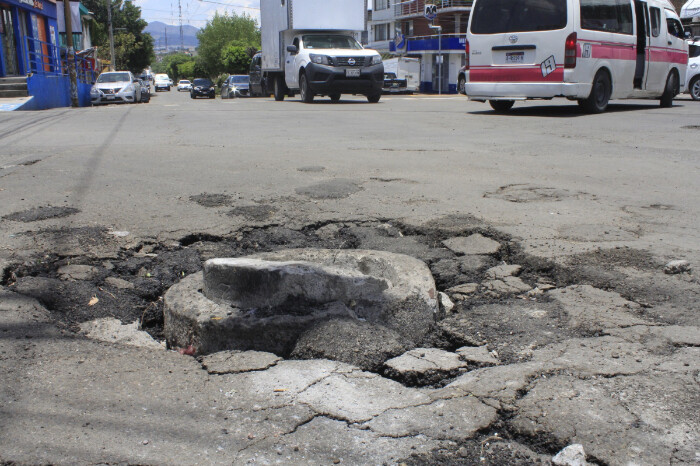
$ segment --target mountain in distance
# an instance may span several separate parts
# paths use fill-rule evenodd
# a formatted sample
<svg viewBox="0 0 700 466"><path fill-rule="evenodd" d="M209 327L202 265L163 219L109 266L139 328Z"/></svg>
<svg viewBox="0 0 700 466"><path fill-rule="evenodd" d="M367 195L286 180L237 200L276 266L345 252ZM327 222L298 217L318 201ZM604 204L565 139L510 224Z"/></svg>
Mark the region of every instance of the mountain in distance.
<svg viewBox="0 0 700 466"><path fill-rule="evenodd" d="M143 31L151 34L154 40L154 44L156 48L164 48L166 43L165 40L167 30L167 40L168 48L172 49L180 46L180 30L179 26L168 25L159 21L152 21L148 25ZM186 48L198 46L198 41L196 35L200 28L189 25L183 25L183 43Z"/></svg>

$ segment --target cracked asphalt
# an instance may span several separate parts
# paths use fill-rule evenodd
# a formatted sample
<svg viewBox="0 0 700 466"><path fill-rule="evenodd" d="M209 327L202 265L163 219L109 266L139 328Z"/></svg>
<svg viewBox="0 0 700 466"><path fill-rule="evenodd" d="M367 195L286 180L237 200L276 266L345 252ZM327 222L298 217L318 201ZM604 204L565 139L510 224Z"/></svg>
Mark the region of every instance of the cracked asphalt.
<svg viewBox="0 0 700 466"><path fill-rule="evenodd" d="M699 132L690 122L700 119L700 105L681 97L670 110L645 101L616 102L605 115L583 115L567 101L517 104L511 115L497 115L460 97L390 97L373 106L351 97L336 105L264 99L203 101L174 92L157 94L149 104L0 114L0 464L550 464L552 456L569 444L582 444L590 464L615 465L700 464L700 431L696 414L700 401L700 282ZM479 346L482 362L435 374L402 373L372 362L372 373L349 363L363 339L296 353L286 358L260 352L218 353L198 359L158 344L162 339L162 296L173 283L200 270L202 260L300 247L376 249L407 254L424 261L455 306L422 343L423 347L463 355ZM450 250L444 241L478 233L497 243L493 252L470 256ZM106 338L92 320L103 317L129 337ZM667 275L663 265L675 259L688 260L690 271ZM122 328L135 322L147 333ZM295 354L314 354L318 359L295 359Z"/></svg>

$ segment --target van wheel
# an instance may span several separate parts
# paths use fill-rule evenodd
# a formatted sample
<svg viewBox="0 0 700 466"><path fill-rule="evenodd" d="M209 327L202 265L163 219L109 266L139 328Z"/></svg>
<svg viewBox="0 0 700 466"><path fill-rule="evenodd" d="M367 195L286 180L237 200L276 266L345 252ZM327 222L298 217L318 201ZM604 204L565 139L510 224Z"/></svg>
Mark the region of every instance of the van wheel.
<svg viewBox="0 0 700 466"><path fill-rule="evenodd" d="M677 93L676 91L677 87L676 80L676 76L674 72L671 72L667 79L665 88L663 93L660 99L660 106L663 108L667 108L672 107L673 103L673 99Z"/></svg>
<svg viewBox="0 0 700 466"><path fill-rule="evenodd" d="M332 94L329 96L332 102L338 102L340 100L341 96L341 94Z"/></svg>
<svg viewBox="0 0 700 466"><path fill-rule="evenodd" d="M514 104L514 100L490 100L489 103L493 110L499 113L503 113L507 112L512 108Z"/></svg>
<svg viewBox="0 0 700 466"><path fill-rule="evenodd" d="M691 81L689 85L689 91L691 96L693 100L700 100L700 75L699 75L695 77Z"/></svg>
<svg viewBox="0 0 700 466"><path fill-rule="evenodd" d="M312 103L314 99L314 93L309 89L308 80L304 71L302 71L299 78L300 90L300 94L301 100L305 103Z"/></svg>
<svg viewBox="0 0 700 466"><path fill-rule="evenodd" d="M367 95L367 99L369 103L378 103L381 97L381 92L379 92L379 93Z"/></svg>
<svg viewBox="0 0 700 466"><path fill-rule="evenodd" d="M273 80L273 91L274 97L276 101L283 101L285 97L285 93L283 79L281 75L276 75Z"/></svg>
<svg viewBox="0 0 700 466"><path fill-rule="evenodd" d="M465 76L460 76L458 80L458 93L466 95L465 86L466 81Z"/></svg>
<svg viewBox="0 0 700 466"><path fill-rule="evenodd" d="M585 112L595 114L604 112L608 105L611 93L611 83L610 78L607 72L600 70L595 76L589 97L578 101L579 105Z"/></svg>

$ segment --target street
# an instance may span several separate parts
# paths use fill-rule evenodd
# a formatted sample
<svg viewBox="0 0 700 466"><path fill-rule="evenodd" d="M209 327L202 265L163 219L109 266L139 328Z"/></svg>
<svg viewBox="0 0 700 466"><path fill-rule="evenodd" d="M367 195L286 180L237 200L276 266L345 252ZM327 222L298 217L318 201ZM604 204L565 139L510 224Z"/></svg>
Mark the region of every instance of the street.
<svg viewBox="0 0 700 466"><path fill-rule="evenodd" d="M566 445L579 444L596 464L699 464L700 431L695 414L700 403L700 283L696 277L700 261L700 105L683 94L671 108L659 108L658 101L613 101L606 113L588 116L567 100L520 102L505 116L463 96L391 95L372 105L362 96L344 96L338 104L317 96L315 104L268 98L196 100L174 90L154 94L149 104L0 113L0 464L85 464L108 463L169 464L546 464ZM248 371L209 372L200 359L163 349L163 296L172 283L200 271L206 259L301 247L376 249L416 256L430 267L438 291L447 293L456 305L421 347L453 352L460 347L486 347L498 362L471 365L424 380L348 365L345 359L291 356ZM88 337L79 325L97 318L116 318L126 325L136 321L158 342L153 347ZM499 243L498 251L471 256L448 248L443 240L480 234ZM505 263L522 266L506 278L486 271ZM677 260L688 261L673 270L664 266Z"/></svg>

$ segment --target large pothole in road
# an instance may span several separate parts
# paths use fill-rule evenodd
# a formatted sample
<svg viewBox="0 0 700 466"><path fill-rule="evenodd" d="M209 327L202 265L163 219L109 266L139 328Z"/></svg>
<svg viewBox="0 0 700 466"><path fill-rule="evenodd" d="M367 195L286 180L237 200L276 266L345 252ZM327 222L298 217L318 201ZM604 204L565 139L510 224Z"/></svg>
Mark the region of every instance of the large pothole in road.
<svg viewBox="0 0 700 466"><path fill-rule="evenodd" d="M433 328L439 313L436 287L430 270L422 261L406 255L371 250L291 249L238 258L207 260L203 272L189 276L173 286L164 296L164 336L171 347L191 347L196 354L205 354L226 350L256 350L272 352L285 357L292 353L298 340L307 332L314 332L314 338L324 338L316 334L328 328L327 339L338 341L337 327L327 325L328 320L341 320L343 328L357 324L368 327L364 330L382 336L375 344L367 347L370 353L385 353L390 356L397 341L402 341L401 350L421 342Z"/></svg>

